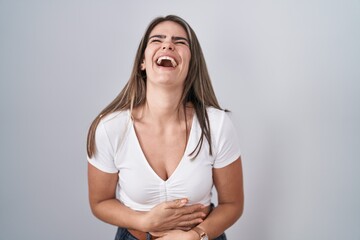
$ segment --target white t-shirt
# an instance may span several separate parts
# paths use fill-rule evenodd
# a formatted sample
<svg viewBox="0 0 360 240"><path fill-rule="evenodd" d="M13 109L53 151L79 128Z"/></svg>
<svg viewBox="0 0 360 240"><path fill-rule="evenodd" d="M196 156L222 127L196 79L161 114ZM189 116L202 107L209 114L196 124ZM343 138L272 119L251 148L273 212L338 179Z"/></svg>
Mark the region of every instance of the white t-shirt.
<svg viewBox="0 0 360 240"><path fill-rule="evenodd" d="M233 125L227 113L221 110L213 108L207 108L210 125L213 149L213 153L210 157L208 143L205 137L201 150L196 158L191 160L192 156L188 156L195 148L201 136L201 129L196 115L194 115L187 145L183 157L175 170L169 178L165 181L156 174L147 161L139 143L129 111L120 111L112 113L104 117L100 122L97 128L95 137L96 149L96 153L92 158L88 160L91 164L102 171L109 173L119 173L118 192L118 197L121 202L132 209L142 211L148 211L156 205L162 202L182 198L189 198L189 204L200 203L206 206L210 205L213 185L212 169L225 167L236 160L240 156L240 152L237 135Z"/></svg>

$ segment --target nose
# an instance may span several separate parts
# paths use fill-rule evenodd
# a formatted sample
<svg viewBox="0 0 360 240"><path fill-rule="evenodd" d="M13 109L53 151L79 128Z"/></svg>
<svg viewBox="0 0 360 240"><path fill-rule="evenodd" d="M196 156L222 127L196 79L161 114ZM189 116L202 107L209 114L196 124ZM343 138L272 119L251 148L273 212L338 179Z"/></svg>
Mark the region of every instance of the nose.
<svg viewBox="0 0 360 240"><path fill-rule="evenodd" d="M166 49L173 51L174 50L174 46L173 43L169 42L164 42L162 48L164 50L168 50Z"/></svg>

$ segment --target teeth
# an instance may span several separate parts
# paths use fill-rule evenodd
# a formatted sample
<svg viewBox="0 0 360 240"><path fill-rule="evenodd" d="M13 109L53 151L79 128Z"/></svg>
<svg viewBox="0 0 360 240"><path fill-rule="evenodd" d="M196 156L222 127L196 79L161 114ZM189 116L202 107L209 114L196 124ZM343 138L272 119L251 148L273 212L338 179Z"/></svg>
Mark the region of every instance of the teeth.
<svg viewBox="0 0 360 240"><path fill-rule="evenodd" d="M163 60L170 60L173 67L176 67L177 65L176 61L172 58L168 56L161 56L163 57L159 57L157 61L157 64L160 65Z"/></svg>

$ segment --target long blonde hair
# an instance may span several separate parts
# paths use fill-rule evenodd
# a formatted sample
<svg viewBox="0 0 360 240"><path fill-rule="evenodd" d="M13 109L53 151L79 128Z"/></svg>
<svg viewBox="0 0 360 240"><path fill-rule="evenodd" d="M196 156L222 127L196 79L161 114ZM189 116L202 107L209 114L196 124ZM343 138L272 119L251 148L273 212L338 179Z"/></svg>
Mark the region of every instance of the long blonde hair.
<svg viewBox="0 0 360 240"><path fill-rule="evenodd" d="M201 149L205 137L209 144L209 152L212 156L212 145L209 120L206 107L213 107L221 110L213 89L201 47L195 33L188 23L180 17L173 15L168 16L155 18L149 25L139 45L136 55L131 75L129 80L119 94L106 108L102 110L92 123L89 129L87 139L87 153L90 158L95 154L95 135L96 129L101 119L108 114L117 111L132 109L145 103L146 99L146 72L141 70L140 65L143 59L149 36L154 27L160 23L166 21L172 21L182 26L187 33L189 39L190 45L191 56L188 73L184 83L184 87L182 96L179 103L185 107L185 103L192 103L201 128L202 133L197 145L190 155L192 155L196 152L194 159Z"/></svg>

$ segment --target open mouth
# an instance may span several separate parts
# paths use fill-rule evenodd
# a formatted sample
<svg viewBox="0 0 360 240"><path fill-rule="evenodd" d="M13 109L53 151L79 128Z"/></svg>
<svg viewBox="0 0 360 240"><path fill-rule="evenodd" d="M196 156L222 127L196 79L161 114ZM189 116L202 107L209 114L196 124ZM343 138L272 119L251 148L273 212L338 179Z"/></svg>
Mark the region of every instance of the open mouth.
<svg viewBox="0 0 360 240"><path fill-rule="evenodd" d="M162 56L158 58L156 62L158 66L167 67L176 67L178 65L176 61L172 57L166 56Z"/></svg>

